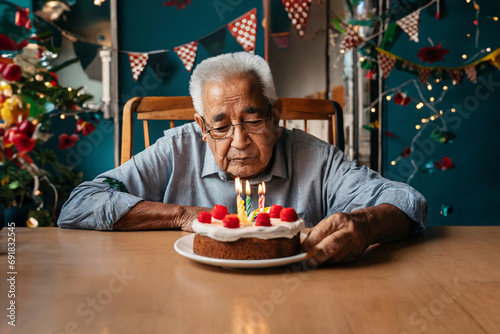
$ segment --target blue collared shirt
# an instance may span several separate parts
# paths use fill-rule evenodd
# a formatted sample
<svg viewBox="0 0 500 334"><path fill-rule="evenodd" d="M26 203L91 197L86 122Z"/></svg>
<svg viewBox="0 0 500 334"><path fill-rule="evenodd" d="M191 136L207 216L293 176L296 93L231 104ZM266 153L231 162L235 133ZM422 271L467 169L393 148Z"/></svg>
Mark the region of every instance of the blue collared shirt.
<svg viewBox="0 0 500 334"><path fill-rule="evenodd" d="M237 213L234 180L219 168L209 147L203 142L200 128L194 122L165 131L165 135L149 148L138 154L121 166L100 175L90 182L84 182L75 189L63 207L58 223L58 227L112 230L113 224L142 200L212 208L216 203L226 206L230 212ZM427 204L422 194L406 184L387 180L365 166L360 167L354 162L347 160L339 149L302 131L280 128L281 134L275 145L269 169L250 180L252 210L257 208L258 200L257 185L262 182L266 183L265 205L275 204L295 208L299 216L305 220L307 227L312 227L324 218L337 212L350 212L357 209L388 203L397 207L418 223L418 230L424 229L428 221ZM126 192L115 188L104 182L109 177L125 185Z"/></svg>

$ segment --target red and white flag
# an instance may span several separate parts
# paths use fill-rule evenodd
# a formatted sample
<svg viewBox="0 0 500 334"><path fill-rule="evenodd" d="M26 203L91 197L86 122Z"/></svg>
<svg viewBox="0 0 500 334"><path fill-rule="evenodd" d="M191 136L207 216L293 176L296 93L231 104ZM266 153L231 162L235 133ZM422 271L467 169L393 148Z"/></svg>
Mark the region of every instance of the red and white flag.
<svg viewBox="0 0 500 334"><path fill-rule="evenodd" d="M147 53L129 53L129 60L133 77L134 81L137 81L144 69L147 64L149 58L149 54Z"/></svg>
<svg viewBox="0 0 500 334"><path fill-rule="evenodd" d="M257 23L257 12L256 7L245 14L228 24L228 28L231 34L244 49L245 51L250 52L251 50L255 50L256 39Z"/></svg>
<svg viewBox="0 0 500 334"><path fill-rule="evenodd" d="M352 48L356 47L363 42L361 38L359 36L354 30L352 25L348 25L347 28L340 45L340 50L343 52L347 51Z"/></svg>
<svg viewBox="0 0 500 334"><path fill-rule="evenodd" d="M462 83L461 82L462 77L461 76L461 70L459 69L453 69L455 70L450 70L449 73L450 77L458 84Z"/></svg>
<svg viewBox="0 0 500 334"><path fill-rule="evenodd" d="M427 83L430 76L432 70L428 68L418 67L419 79L424 87L426 83Z"/></svg>
<svg viewBox="0 0 500 334"><path fill-rule="evenodd" d="M174 50L177 54L185 67L188 71L189 72L191 71L196 58L198 41L195 41L188 43L181 46L174 47Z"/></svg>
<svg viewBox="0 0 500 334"><path fill-rule="evenodd" d="M416 11L406 16L401 19L396 21L396 22L401 28L404 31L409 35L410 39L418 43L419 42L418 33L419 26L420 10L416 10Z"/></svg>
<svg viewBox="0 0 500 334"><path fill-rule="evenodd" d="M299 36L302 37L305 35L305 31L309 16L309 10L312 0L282 0L282 3L294 28Z"/></svg>
<svg viewBox="0 0 500 334"><path fill-rule="evenodd" d="M475 84L477 83L477 72L475 66L464 67L464 71L468 79Z"/></svg>
<svg viewBox="0 0 500 334"><path fill-rule="evenodd" d="M396 62L396 59L389 56L384 53L380 52L378 54L378 64L380 68L382 71L384 79L388 76L394 67Z"/></svg>

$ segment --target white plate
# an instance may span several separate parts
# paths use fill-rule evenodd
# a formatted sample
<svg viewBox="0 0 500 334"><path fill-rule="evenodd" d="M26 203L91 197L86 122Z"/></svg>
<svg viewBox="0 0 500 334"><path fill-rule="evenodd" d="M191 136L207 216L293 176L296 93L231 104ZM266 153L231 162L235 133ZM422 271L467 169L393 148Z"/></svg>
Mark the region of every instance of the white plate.
<svg viewBox="0 0 500 334"><path fill-rule="evenodd" d="M264 268L281 266L301 261L306 259L306 253L302 253L294 256L273 259L255 260L236 260L212 258L198 255L194 253L193 249L194 233L176 240L174 247L175 251L181 255L198 262L214 266L234 268Z"/></svg>

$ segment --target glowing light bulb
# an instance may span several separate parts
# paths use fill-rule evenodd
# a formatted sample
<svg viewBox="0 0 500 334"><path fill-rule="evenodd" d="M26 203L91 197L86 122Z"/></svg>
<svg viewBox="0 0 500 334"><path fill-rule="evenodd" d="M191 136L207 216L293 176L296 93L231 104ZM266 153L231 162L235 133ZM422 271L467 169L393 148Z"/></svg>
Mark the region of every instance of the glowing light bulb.
<svg viewBox="0 0 500 334"><path fill-rule="evenodd" d="M415 127L418 131L421 127L421 125L416 125Z"/></svg>
<svg viewBox="0 0 500 334"><path fill-rule="evenodd" d="M498 21L500 19L497 17L493 17L494 22L495 21Z"/></svg>
<svg viewBox="0 0 500 334"><path fill-rule="evenodd" d="M436 81L434 82L439 83L440 81L440 79L438 78L434 80Z"/></svg>
<svg viewBox="0 0 500 334"><path fill-rule="evenodd" d="M463 59L467 59L467 55L465 54L463 54L462 57Z"/></svg>
<svg viewBox="0 0 500 334"><path fill-rule="evenodd" d="M440 115L443 115L443 110L440 110L439 114L440 112Z"/></svg>
<svg viewBox="0 0 500 334"><path fill-rule="evenodd" d="M451 110L452 113L456 112L456 110L457 109L453 108Z"/></svg>
<svg viewBox="0 0 500 334"><path fill-rule="evenodd" d="M457 83L456 79L455 81L454 79L452 82L453 85L456 85Z"/></svg>
<svg viewBox="0 0 500 334"><path fill-rule="evenodd" d="M340 50L340 53L343 53L341 54L345 53L345 50Z"/></svg>
<svg viewBox="0 0 500 334"><path fill-rule="evenodd" d="M63 114L61 114L60 117L60 119L65 119L65 115Z"/></svg>
<svg viewBox="0 0 500 334"><path fill-rule="evenodd" d="M434 115L430 117L430 120L433 121L435 120L435 116Z"/></svg>
<svg viewBox="0 0 500 334"><path fill-rule="evenodd" d="M487 53L488 52L491 52L491 48L487 47L489 48L486 48Z"/></svg>
<svg viewBox="0 0 500 334"><path fill-rule="evenodd" d="M361 62L362 62L366 59L364 57L360 57L359 60Z"/></svg>
<svg viewBox="0 0 500 334"><path fill-rule="evenodd" d="M429 101L430 100L432 102L435 100L434 97L430 97Z"/></svg>
<svg viewBox="0 0 500 334"><path fill-rule="evenodd" d="M427 123L428 121L428 120L424 118L420 121L423 123Z"/></svg>
<svg viewBox="0 0 500 334"><path fill-rule="evenodd" d="M425 105L421 102L417 104L416 107L418 109L420 109Z"/></svg>
<svg viewBox="0 0 500 334"><path fill-rule="evenodd" d="M391 100L391 96L389 95L387 95L386 98L387 101L390 101Z"/></svg>
<svg viewBox="0 0 500 334"><path fill-rule="evenodd" d="M392 162L391 160L391 165L395 165L396 163L397 162L393 160Z"/></svg>
<svg viewBox="0 0 500 334"><path fill-rule="evenodd" d="M68 91L72 91L72 88L70 87L67 88Z"/></svg>
<svg viewBox="0 0 500 334"><path fill-rule="evenodd" d="M377 110L373 107L370 109L372 113L375 113L376 111Z"/></svg>
<svg viewBox="0 0 500 334"><path fill-rule="evenodd" d="M472 35L469 33L465 36L470 37Z"/></svg>
<svg viewBox="0 0 500 334"><path fill-rule="evenodd" d="M428 90L432 90L432 85L429 84L427 87Z"/></svg>
<svg viewBox="0 0 500 334"><path fill-rule="evenodd" d="M446 91L448 88L448 86L443 86L443 90Z"/></svg>
<svg viewBox="0 0 500 334"><path fill-rule="evenodd" d="M472 1L470 0L466 0L466 3L470 3Z"/></svg>

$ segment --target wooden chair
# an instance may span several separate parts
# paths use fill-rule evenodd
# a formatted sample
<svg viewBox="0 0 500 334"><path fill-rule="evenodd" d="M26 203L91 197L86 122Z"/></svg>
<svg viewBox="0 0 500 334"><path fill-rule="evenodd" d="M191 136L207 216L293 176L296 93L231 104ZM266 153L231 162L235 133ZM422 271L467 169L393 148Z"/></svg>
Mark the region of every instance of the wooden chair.
<svg viewBox="0 0 500 334"><path fill-rule="evenodd" d="M137 120L143 120L145 148L150 147L149 120L169 120L171 128L175 127L174 121L178 120L193 121L195 112L192 103L191 97L187 96L179 96L177 97L135 97L129 100L125 105L123 113L121 157L121 164L129 160L133 154L133 130L134 114L137 114ZM328 120L328 141L342 150L344 149L344 143L342 109L338 103L332 101L321 99L289 98L280 98L282 105L282 113L281 118L284 122L285 127L287 120L303 120L307 132L307 120Z"/></svg>

